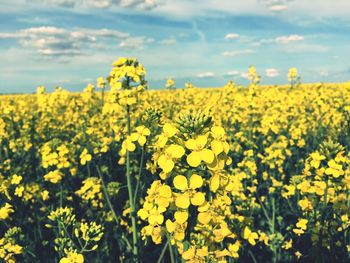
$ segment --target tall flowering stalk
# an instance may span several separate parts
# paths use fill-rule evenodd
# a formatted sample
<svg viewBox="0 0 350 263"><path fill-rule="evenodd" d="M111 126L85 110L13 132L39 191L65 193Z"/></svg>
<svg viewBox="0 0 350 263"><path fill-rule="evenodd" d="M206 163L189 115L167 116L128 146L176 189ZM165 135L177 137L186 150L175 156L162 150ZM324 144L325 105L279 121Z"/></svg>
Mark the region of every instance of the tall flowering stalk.
<svg viewBox="0 0 350 263"><path fill-rule="evenodd" d="M121 58L114 62L109 78L109 82L111 87L111 92L114 97L116 102L121 106L125 107L127 124L127 133L126 140L122 143L121 155L126 157L126 173L128 193L130 209L130 218L132 226L132 252L136 262L139 256L138 241L138 233L136 219L135 203L134 196L135 190L132 181L130 158L130 152L135 150L135 144L133 143L131 121L131 114L133 107L137 101L138 94L143 91L147 83L145 79L146 72L143 66L134 58Z"/></svg>
<svg viewBox="0 0 350 263"><path fill-rule="evenodd" d="M298 70L295 68L290 68L287 75L288 80L290 83L290 87L293 88L299 85L301 80L301 78L298 73Z"/></svg>

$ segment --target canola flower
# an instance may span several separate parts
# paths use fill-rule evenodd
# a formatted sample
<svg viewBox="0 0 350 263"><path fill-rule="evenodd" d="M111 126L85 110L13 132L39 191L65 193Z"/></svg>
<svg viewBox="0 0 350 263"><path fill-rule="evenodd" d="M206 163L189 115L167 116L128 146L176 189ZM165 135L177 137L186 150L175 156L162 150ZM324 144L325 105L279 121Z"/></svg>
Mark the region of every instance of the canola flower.
<svg viewBox="0 0 350 263"><path fill-rule="evenodd" d="M14 211L13 206L7 203L2 207L0 209L0 219L3 220L7 219L11 213L15 212Z"/></svg>
<svg viewBox="0 0 350 263"><path fill-rule="evenodd" d="M350 213L349 206L350 184L350 83L328 83L302 84L298 69L291 69L287 77L288 85L261 85L262 80L255 66L248 69L249 86L244 87L230 81L223 88L201 89L189 83L183 88L175 89L175 79L169 80L169 90L147 90L146 69L136 58L120 58L113 63L109 76L87 85L82 93L71 93L58 86L51 94L41 85L35 94L0 96L0 260L6 262L174 262L295 262L304 260L310 262L348 262L350 250Z"/></svg>

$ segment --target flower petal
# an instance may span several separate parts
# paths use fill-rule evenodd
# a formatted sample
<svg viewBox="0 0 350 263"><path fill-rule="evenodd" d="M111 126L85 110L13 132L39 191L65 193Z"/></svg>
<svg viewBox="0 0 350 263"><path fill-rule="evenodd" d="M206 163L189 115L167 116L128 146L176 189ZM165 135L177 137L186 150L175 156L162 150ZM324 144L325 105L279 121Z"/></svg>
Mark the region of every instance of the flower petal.
<svg viewBox="0 0 350 263"><path fill-rule="evenodd" d="M192 176L190 178L190 186L189 184L190 189L196 189L202 187L203 183L203 178L200 176L196 174L192 174Z"/></svg>
<svg viewBox="0 0 350 263"><path fill-rule="evenodd" d="M224 149L223 144L222 142L217 140L213 140L211 143L211 145L212 151L216 154L214 155L219 155Z"/></svg>
<svg viewBox="0 0 350 263"><path fill-rule="evenodd" d="M167 173L171 172L174 167L175 164L174 163L171 159L166 158L166 156L165 155L161 155L158 160L158 164L163 171L163 172Z"/></svg>
<svg viewBox="0 0 350 263"><path fill-rule="evenodd" d="M191 199L191 203L196 206L201 206L205 201L205 194L201 192L196 192L198 193L195 193L193 197Z"/></svg>
<svg viewBox="0 0 350 263"><path fill-rule="evenodd" d="M216 174L211 178L210 183L210 187L211 191L216 192L220 185L220 175L218 174Z"/></svg>
<svg viewBox="0 0 350 263"><path fill-rule="evenodd" d="M205 135L201 135L197 137L196 140L197 147L200 147L198 148L203 149L205 146L207 142L207 136Z"/></svg>
<svg viewBox="0 0 350 263"><path fill-rule="evenodd" d="M186 177L182 175L178 175L174 178L173 183L175 188L179 190L184 191L188 189L188 181Z"/></svg>
<svg viewBox="0 0 350 263"><path fill-rule="evenodd" d="M170 145L166 150L166 154L167 153L173 157L174 158L180 158L184 155L185 151L185 150L182 146L174 144Z"/></svg>
<svg viewBox="0 0 350 263"><path fill-rule="evenodd" d="M210 214L206 212L201 212L203 213L199 213L198 216L198 220L201 224L205 225L209 223L211 219L211 218Z"/></svg>
<svg viewBox="0 0 350 263"><path fill-rule="evenodd" d="M195 150L196 148L196 141L194 139L190 139L186 141L185 145L187 149L191 150Z"/></svg>
<svg viewBox="0 0 350 263"><path fill-rule="evenodd" d="M184 211L176 211L174 215L174 217L177 223L181 224L185 223L188 219L188 212Z"/></svg>
<svg viewBox="0 0 350 263"><path fill-rule="evenodd" d="M205 162L210 164L211 163L214 161L214 156L215 158L213 151L212 151L208 149L203 149L201 152L201 159L205 161Z"/></svg>
<svg viewBox="0 0 350 263"><path fill-rule="evenodd" d="M184 194L182 194L177 197L175 203L176 206L183 209L187 209L189 207L190 203L190 199L188 194L186 193Z"/></svg>
<svg viewBox="0 0 350 263"><path fill-rule="evenodd" d="M190 166L194 167L198 167L200 165L201 161L201 159L200 152L194 151L188 155L187 158L187 162Z"/></svg>
<svg viewBox="0 0 350 263"><path fill-rule="evenodd" d="M140 136L138 140L138 141L141 147L142 146L146 143L146 137L144 136Z"/></svg>

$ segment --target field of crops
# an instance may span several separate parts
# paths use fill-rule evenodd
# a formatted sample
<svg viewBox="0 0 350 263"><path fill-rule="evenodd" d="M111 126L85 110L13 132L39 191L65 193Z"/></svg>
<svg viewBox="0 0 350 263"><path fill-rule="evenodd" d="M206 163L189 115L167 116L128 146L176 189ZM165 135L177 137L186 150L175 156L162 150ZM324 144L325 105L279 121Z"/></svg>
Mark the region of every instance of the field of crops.
<svg viewBox="0 0 350 263"><path fill-rule="evenodd" d="M39 87L36 94L0 96L0 259L6 262L191 262L350 262L350 83L328 84L299 84L296 70L291 70L288 85L264 86L259 84L259 77L253 67L249 69L250 86L237 86L232 82L222 88L202 89L189 84L184 88L175 88L175 82L170 80L164 90L147 90L146 71L136 60L123 58L116 61L107 80L100 78L95 88L91 83L80 93L71 93L61 88L47 94L44 87Z"/></svg>

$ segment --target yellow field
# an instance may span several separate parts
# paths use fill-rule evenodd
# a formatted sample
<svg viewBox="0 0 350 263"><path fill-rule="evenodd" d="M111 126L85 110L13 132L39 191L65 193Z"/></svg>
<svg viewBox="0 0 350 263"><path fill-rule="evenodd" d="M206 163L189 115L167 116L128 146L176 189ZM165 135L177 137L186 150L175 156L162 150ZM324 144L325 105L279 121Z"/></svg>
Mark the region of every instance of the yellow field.
<svg viewBox="0 0 350 263"><path fill-rule="evenodd" d="M109 78L110 89L105 91L106 83L100 78L97 86L103 91L96 91L91 84L81 93L70 93L60 88L47 94L42 86L35 95L0 96L0 184L1 192L0 215L0 258L7 262L128 262L235 262L349 262L350 240L350 153L350 83L328 84L307 84L293 83L281 86L262 86L253 77L248 87L239 87L231 83L222 88L204 89L192 87L171 90L146 90L145 71L137 61L124 59L116 62Z"/></svg>

